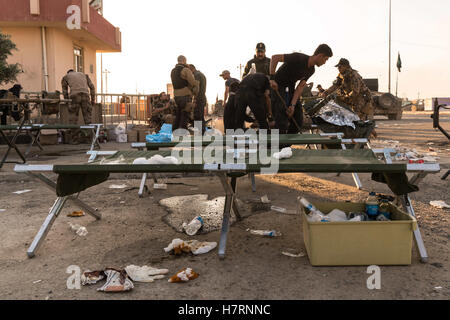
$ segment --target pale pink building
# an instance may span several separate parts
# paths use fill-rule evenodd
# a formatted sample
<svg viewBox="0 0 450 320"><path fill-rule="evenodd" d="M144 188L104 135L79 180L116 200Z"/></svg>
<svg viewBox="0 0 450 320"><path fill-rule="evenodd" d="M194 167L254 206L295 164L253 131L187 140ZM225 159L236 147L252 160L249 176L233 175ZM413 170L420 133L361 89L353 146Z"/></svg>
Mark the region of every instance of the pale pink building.
<svg viewBox="0 0 450 320"><path fill-rule="evenodd" d="M105 52L121 52L121 33L119 29L111 24L100 14L102 0L0 0L0 29L2 33L11 35L11 39L18 48L9 59L9 63L20 63L24 71L18 78L17 83L21 84L25 91L31 92L50 91L61 91L61 80L69 68L84 72L89 75L95 85L97 81L96 53Z"/></svg>

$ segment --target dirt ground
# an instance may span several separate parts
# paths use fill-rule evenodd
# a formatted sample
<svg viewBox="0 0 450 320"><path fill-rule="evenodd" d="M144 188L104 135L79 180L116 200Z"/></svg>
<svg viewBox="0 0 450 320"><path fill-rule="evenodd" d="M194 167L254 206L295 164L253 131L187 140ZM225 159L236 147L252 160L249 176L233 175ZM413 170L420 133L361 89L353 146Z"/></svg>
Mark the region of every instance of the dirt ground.
<svg viewBox="0 0 450 320"><path fill-rule="evenodd" d="M216 177L196 177L164 178L169 185L167 190L152 190L150 195L141 199L136 192L141 178L137 175L112 175L109 181L83 192L79 198L101 211L102 220L97 221L89 215L79 218L68 218L67 214L79 209L68 202L34 259L28 259L26 251L47 215L56 197L54 193L30 178L13 172L13 165L7 163L0 172L0 210L0 232L1 236L0 257L0 299L58 300L63 299L140 299L165 300L208 299L227 300L354 299L450 299L449 209L436 209L428 204L433 200L442 200L450 203L450 177L445 181L440 180L446 169L439 174L427 176L420 186L420 191L411 195L430 260L425 264L420 262L417 250L414 245L411 266L381 266L381 290L368 290L367 285L367 267L311 267L307 256L295 258L282 255L282 251L306 252L303 237L301 216L267 212L251 216L231 227L228 240L226 260L219 260L216 250L204 255L175 257L165 253L163 249L175 238L190 239L185 235L177 232L162 221L167 211L157 203L160 199L180 195L208 194L211 199L223 195L223 188ZM336 201L363 201L370 190L390 194L386 186L371 181L368 174L359 175L365 190L359 191L355 188L350 174L284 174L273 176L257 176L257 193L252 193L249 179L245 177L238 180L238 194L240 199L252 199L267 195L274 205L295 211L297 197L301 195L311 200ZM109 267L123 268L131 264L170 269L170 276L183 268L190 267L200 274L199 279L183 284L171 284L166 279L148 283L136 283L132 291L120 294L106 294L95 290L103 284L83 287L79 290L68 290L66 283L69 276L65 269L75 264L83 270L97 270ZM395 140L410 148L427 151L431 144L441 158L441 163L450 164L450 142L439 132L434 131L429 113L406 113L401 121L378 120L378 137L373 146L383 146L384 141ZM47 146L44 152L36 153L29 164L47 164L84 162L87 158L84 152L88 145L74 146ZM275 238L264 238L250 234L247 229L275 229L283 235ZM80 237L69 229L69 222L85 225L89 233L86 237ZM193 238L202 241L219 241L220 232L216 231ZM128 150L129 144L108 143L102 145L103 150ZM442 125L450 132L450 113L442 116ZM110 184L128 184L129 189L109 189ZM25 188L33 191L22 195L12 194ZM5 150L5 146L0 146L0 156Z"/></svg>

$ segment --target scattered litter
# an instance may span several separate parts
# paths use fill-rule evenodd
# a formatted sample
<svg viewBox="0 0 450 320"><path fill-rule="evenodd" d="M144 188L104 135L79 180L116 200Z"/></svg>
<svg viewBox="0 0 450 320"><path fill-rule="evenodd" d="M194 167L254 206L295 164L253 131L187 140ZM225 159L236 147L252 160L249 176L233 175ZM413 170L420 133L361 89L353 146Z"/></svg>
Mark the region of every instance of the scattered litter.
<svg viewBox="0 0 450 320"><path fill-rule="evenodd" d="M166 274L170 271L167 269L159 269L148 266L145 265L141 267L133 265L130 265L125 268L126 273L133 281L149 283L154 282L154 280L159 280L164 278Z"/></svg>
<svg viewBox="0 0 450 320"><path fill-rule="evenodd" d="M126 160L123 155L120 155L117 159L113 160L109 160L105 158L103 158L100 162L101 165L107 164L108 165L116 165L125 164L126 162Z"/></svg>
<svg viewBox="0 0 450 320"><path fill-rule="evenodd" d="M37 280L32 283L35 284L42 282L42 280Z"/></svg>
<svg viewBox="0 0 450 320"><path fill-rule="evenodd" d="M157 190L155 189L163 190L167 190L168 186L167 184L159 184L155 183L153 186L154 189Z"/></svg>
<svg viewBox="0 0 450 320"><path fill-rule="evenodd" d="M440 290L444 288L440 286L439 286L438 287L434 287L435 290Z"/></svg>
<svg viewBox="0 0 450 320"><path fill-rule="evenodd" d="M6 212L6 209L0 209L0 212Z"/></svg>
<svg viewBox="0 0 450 320"><path fill-rule="evenodd" d="M189 268L184 268L184 269L180 271L175 275L171 277L168 281L171 283L174 283L187 282L195 279L198 278L199 274L194 271L193 269Z"/></svg>
<svg viewBox="0 0 450 320"><path fill-rule="evenodd" d="M277 237L281 236L281 233L274 230L250 230L250 233L254 235L256 235L268 237Z"/></svg>
<svg viewBox="0 0 450 320"><path fill-rule="evenodd" d="M289 251L294 251L290 249L286 250L288 251L283 251L282 254L289 257L298 258L304 257L307 255L303 252L301 252L297 254L296 254Z"/></svg>
<svg viewBox="0 0 450 320"><path fill-rule="evenodd" d="M69 223L71 230L75 232L78 235L82 237L87 235L88 233L87 229L84 227L77 224L73 225L75 224Z"/></svg>
<svg viewBox="0 0 450 320"><path fill-rule="evenodd" d="M440 209L449 208L450 208L450 204L449 206L446 202L442 201L430 201L430 205Z"/></svg>
<svg viewBox="0 0 450 320"><path fill-rule="evenodd" d="M120 201L120 204L125 204L125 201Z"/></svg>
<svg viewBox="0 0 450 320"><path fill-rule="evenodd" d="M125 185L127 184L117 185L113 184L115 185L111 185L110 184L109 189L124 189L129 186Z"/></svg>
<svg viewBox="0 0 450 320"><path fill-rule="evenodd" d="M85 213L82 211L75 211L67 215L67 217L80 217L85 216Z"/></svg>
<svg viewBox="0 0 450 320"><path fill-rule="evenodd" d="M104 279L106 276L104 272L105 271L93 271L87 270L82 274L81 278L81 282L83 286L86 285L96 284L98 282Z"/></svg>
<svg viewBox="0 0 450 320"><path fill-rule="evenodd" d="M346 213L338 209L334 209L334 210L330 212L327 216L328 217L330 222L341 222L349 220L347 218L347 217Z"/></svg>
<svg viewBox="0 0 450 320"><path fill-rule="evenodd" d="M189 224L185 223L184 222L182 226L187 235L193 236L197 234L197 233L202 227L204 223L204 222L201 216L196 216Z"/></svg>
<svg viewBox="0 0 450 320"><path fill-rule="evenodd" d="M18 195L30 192L33 190L22 190L20 191L13 192L13 194L17 194Z"/></svg>
<svg viewBox="0 0 450 320"><path fill-rule="evenodd" d="M125 270L118 270L110 268L109 269L105 269L104 273L107 277L106 283L100 288L96 291L111 292L122 292L129 291L134 288L133 282L129 279Z"/></svg>
<svg viewBox="0 0 450 320"><path fill-rule="evenodd" d="M280 151L282 152L274 153L273 158L278 159L278 160L291 158L293 156L292 149L290 148L285 148Z"/></svg>
<svg viewBox="0 0 450 320"><path fill-rule="evenodd" d="M174 239L169 245L169 246L163 249L167 253L173 252L176 255L180 255L183 253L191 253L195 255L205 254L217 247L217 242L200 242L196 240L188 241L184 241L180 239Z"/></svg>
<svg viewBox="0 0 450 320"><path fill-rule="evenodd" d="M271 203L271 202L268 197L267 195L263 195L265 196L261 197L261 201L262 203L267 204Z"/></svg>
<svg viewBox="0 0 450 320"><path fill-rule="evenodd" d="M274 211L281 213L287 213L287 209L281 207L271 206L271 210Z"/></svg>

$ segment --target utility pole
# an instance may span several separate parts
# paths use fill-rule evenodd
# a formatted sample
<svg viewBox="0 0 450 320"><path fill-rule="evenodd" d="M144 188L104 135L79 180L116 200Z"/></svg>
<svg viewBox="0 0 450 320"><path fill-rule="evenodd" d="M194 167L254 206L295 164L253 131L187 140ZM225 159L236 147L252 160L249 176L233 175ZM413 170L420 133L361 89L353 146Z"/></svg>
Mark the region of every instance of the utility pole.
<svg viewBox="0 0 450 320"><path fill-rule="evenodd" d="M111 73L109 70L105 69L103 73L105 74L106 89L106 93L108 93L108 74Z"/></svg>
<svg viewBox="0 0 450 320"><path fill-rule="evenodd" d="M389 0L389 79L388 90L390 94L391 92L391 0Z"/></svg>
<svg viewBox="0 0 450 320"><path fill-rule="evenodd" d="M243 75L242 70L244 66L241 64L236 68L239 69L240 73L240 79L242 79L242 73Z"/></svg>

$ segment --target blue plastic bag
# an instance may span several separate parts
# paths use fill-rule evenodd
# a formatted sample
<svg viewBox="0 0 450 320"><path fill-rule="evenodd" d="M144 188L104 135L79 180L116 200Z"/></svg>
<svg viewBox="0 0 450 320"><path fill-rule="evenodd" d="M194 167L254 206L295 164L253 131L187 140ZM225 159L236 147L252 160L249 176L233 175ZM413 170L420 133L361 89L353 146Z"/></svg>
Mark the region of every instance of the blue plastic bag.
<svg viewBox="0 0 450 320"><path fill-rule="evenodd" d="M172 125L168 124L163 124L159 133L151 135L147 135L146 137L146 141L150 143L161 142L171 142L172 140Z"/></svg>

